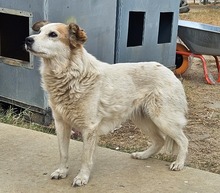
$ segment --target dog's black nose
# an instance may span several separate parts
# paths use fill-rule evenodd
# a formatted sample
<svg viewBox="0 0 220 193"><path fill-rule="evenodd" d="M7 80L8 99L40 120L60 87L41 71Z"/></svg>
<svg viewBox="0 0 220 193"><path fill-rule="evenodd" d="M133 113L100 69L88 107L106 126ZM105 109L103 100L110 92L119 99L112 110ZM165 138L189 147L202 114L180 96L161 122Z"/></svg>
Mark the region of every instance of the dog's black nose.
<svg viewBox="0 0 220 193"><path fill-rule="evenodd" d="M25 44L28 46L30 46L34 43L34 39L30 37L27 37L25 40Z"/></svg>

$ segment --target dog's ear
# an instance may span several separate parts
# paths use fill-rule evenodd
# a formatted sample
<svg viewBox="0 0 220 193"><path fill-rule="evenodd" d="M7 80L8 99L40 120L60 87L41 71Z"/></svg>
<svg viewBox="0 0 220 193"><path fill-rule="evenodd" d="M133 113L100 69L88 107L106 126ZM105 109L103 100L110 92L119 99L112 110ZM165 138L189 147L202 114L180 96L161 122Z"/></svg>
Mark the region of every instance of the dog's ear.
<svg viewBox="0 0 220 193"><path fill-rule="evenodd" d="M40 28L49 23L49 22L44 20L42 21L36 22L32 27L33 30L37 32L41 29Z"/></svg>
<svg viewBox="0 0 220 193"><path fill-rule="evenodd" d="M81 45L85 43L87 39L87 36L84 30L79 27L78 25L74 23L70 23L69 26L69 38L71 46L76 47L78 46L76 45Z"/></svg>

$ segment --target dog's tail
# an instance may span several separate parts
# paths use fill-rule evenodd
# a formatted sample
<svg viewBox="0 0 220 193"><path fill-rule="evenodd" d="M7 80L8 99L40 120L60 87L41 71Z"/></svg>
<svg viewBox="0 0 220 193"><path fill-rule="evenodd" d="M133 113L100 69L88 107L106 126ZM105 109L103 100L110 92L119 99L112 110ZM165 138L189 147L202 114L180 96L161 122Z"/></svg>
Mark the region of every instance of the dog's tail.
<svg viewBox="0 0 220 193"><path fill-rule="evenodd" d="M167 136L165 138L165 143L163 147L160 152L160 153L165 154L163 153L170 155L174 155L178 153L178 146L177 144L171 137Z"/></svg>

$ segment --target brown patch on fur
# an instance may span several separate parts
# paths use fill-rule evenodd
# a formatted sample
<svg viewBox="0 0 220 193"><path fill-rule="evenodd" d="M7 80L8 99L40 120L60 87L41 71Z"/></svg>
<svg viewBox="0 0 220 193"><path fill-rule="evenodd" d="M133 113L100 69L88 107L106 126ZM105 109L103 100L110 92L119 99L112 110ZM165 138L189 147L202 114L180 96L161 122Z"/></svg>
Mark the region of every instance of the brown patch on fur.
<svg viewBox="0 0 220 193"><path fill-rule="evenodd" d="M68 26L62 25L61 25L57 27L57 31L61 34L59 36L61 43L62 41L65 45L69 46L69 39Z"/></svg>
<svg viewBox="0 0 220 193"><path fill-rule="evenodd" d="M32 28L34 31L38 31L41 30L39 29L50 22L44 20L42 21L36 22L32 27Z"/></svg>
<svg viewBox="0 0 220 193"><path fill-rule="evenodd" d="M77 24L73 23L70 23L69 26L69 39L70 43L73 48L77 48L76 47L81 45L84 44L87 39L87 36L84 30L80 28Z"/></svg>

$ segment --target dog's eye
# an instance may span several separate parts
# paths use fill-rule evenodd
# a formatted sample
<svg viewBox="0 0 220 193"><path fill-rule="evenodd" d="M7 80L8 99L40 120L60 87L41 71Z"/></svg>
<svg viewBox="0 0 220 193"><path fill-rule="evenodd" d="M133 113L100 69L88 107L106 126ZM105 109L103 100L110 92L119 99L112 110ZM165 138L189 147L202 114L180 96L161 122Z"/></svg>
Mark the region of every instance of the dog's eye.
<svg viewBox="0 0 220 193"><path fill-rule="evenodd" d="M55 32L50 32L48 35L48 36L53 38L58 36L57 35Z"/></svg>

